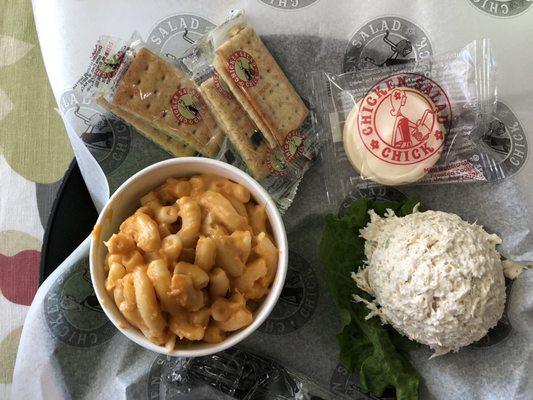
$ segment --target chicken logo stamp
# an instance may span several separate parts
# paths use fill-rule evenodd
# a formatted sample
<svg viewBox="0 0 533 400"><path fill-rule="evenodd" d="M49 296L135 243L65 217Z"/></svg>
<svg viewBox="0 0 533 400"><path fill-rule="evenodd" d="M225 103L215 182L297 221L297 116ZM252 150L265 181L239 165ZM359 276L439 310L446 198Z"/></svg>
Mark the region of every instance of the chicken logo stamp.
<svg viewBox="0 0 533 400"><path fill-rule="evenodd" d="M357 125L358 134L368 151L376 157L388 163L402 165L415 164L431 157L441 150L445 142L446 128L451 120L451 105L443 89L435 82L425 76L413 73L400 73L388 77L375 84L364 96L359 109Z"/></svg>
<svg viewBox="0 0 533 400"><path fill-rule="evenodd" d="M471 4L478 9L485 13L493 16L502 17L510 17L519 15L526 12L533 4L533 0L466 0Z"/></svg>
<svg viewBox="0 0 533 400"><path fill-rule="evenodd" d="M255 86L259 80L259 72L257 64L254 58L248 53L242 50L238 50L231 55L228 61L228 69L231 79L240 86L247 88Z"/></svg>
<svg viewBox="0 0 533 400"><path fill-rule="evenodd" d="M319 294L318 281L315 271L307 261L297 253L289 251L289 265L285 284L277 304L267 320L263 323L259 329L260 332L274 335L283 335L293 332L306 324L312 317L317 307Z"/></svg>
<svg viewBox="0 0 533 400"><path fill-rule="evenodd" d="M284 10L295 10L304 8L309 6L317 2L319 0L259 0L264 4L268 5L272 7Z"/></svg>
<svg viewBox="0 0 533 400"><path fill-rule="evenodd" d="M194 125L201 121L202 117L203 102L197 90L193 88L184 87L177 90L172 97L170 102L172 111L175 117L181 122L188 125Z"/></svg>
<svg viewBox="0 0 533 400"><path fill-rule="evenodd" d="M231 100L233 97L228 86L224 80L220 79L220 75L214 70L213 71L213 79L214 85L218 93L224 97L224 98L229 99Z"/></svg>
<svg viewBox="0 0 533 400"><path fill-rule="evenodd" d="M485 144L489 146L492 151L492 155L506 177L512 176L520 171L525 164L528 156L528 148L527 137L520 122L508 105L501 101L498 101L487 132L482 139Z"/></svg>
<svg viewBox="0 0 533 400"><path fill-rule="evenodd" d="M106 50L103 61L99 64L95 73L99 78L104 79L111 79L115 75L124 59L125 53L124 51L120 51L112 55L109 55L107 50ZM101 44L98 43L92 53L92 58L96 54L101 51Z"/></svg>
<svg viewBox="0 0 533 400"><path fill-rule="evenodd" d="M267 157L267 166L271 172L278 176L285 176L288 172L288 163L283 150L280 146L273 149L269 149L269 153Z"/></svg>
<svg viewBox="0 0 533 400"><path fill-rule="evenodd" d="M179 56L202 36L213 29L217 25L203 17L191 14L177 14L166 17L155 25L148 36L147 41L154 50L171 58L175 58Z"/></svg>
<svg viewBox="0 0 533 400"><path fill-rule="evenodd" d="M346 50L343 65L344 72L360 69L370 68L378 66L387 66L404 64L414 60L424 59L432 55L433 51L429 38L421 28L412 22L400 17L379 17L368 22L354 33Z"/></svg>
<svg viewBox="0 0 533 400"><path fill-rule="evenodd" d="M104 110L89 97L83 97L72 90L68 90L62 94L59 101L59 105L63 115L65 115L73 128L98 162L106 174L110 173L117 169L125 159L130 150L132 128L121 120Z"/></svg>
<svg viewBox="0 0 533 400"><path fill-rule="evenodd" d="M64 343L75 347L88 347L100 345L108 340L115 334L116 330L104 313L93 290L89 272L87 257L76 264L60 277L56 281L46 295L44 303L44 310L45 318L51 334Z"/></svg>
<svg viewBox="0 0 533 400"><path fill-rule="evenodd" d="M298 131L290 131L284 139L283 150L286 158L289 162L302 156L304 152L305 146L305 136L302 132Z"/></svg>

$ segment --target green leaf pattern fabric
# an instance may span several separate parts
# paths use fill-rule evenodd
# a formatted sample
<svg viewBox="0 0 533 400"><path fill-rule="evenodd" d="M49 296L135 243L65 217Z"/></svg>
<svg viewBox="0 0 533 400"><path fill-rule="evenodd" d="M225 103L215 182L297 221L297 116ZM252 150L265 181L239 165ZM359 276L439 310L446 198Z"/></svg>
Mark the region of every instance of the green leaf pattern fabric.
<svg viewBox="0 0 533 400"><path fill-rule="evenodd" d="M19 340L25 315L38 286L41 242L44 230L44 224L48 216L39 216L39 209L50 209L50 207L38 207L38 202L51 201L50 197L39 198L36 185L57 187L57 181L62 178L72 157L72 151L60 117L55 110L57 105L50 87L42 59L33 19L31 0L0 0L0 245L0 398L9 399L10 387Z"/></svg>

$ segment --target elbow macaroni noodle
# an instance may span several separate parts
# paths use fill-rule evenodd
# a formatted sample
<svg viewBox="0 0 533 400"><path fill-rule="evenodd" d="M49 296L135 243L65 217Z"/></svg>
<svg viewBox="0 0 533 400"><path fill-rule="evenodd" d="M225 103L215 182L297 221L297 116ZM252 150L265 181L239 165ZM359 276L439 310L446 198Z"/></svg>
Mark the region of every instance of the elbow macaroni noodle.
<svg viewBox="0 0 533 400"><path fill-rule="evenodd" d="M265 207L256 203L244 186L218 176L203 174L189 178L167 179L166 183L141 198L141 207L121 224L118 233L113 234L106 243L108 250L104 267L107 274L105 287L128 322L139 330L151 341L166 348L169 353L181 343L203 340L208 343L217 343L224 340L228 334L252 323L255 309L268 293L277 271L278 250L273 241Z"/></svg>

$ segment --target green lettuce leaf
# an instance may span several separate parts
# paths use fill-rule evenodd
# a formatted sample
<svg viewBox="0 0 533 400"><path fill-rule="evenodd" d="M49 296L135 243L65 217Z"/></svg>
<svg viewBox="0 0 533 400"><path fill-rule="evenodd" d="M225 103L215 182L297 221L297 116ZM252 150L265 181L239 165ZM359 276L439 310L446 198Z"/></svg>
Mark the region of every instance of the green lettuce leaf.
<svg viewBox="0 0 533 400"><path fill-rule="evenodd" d="M401 335L389 326L383 326L378 318L365 319L369 312L363 303L355 303L352 296L356 294L367 299L372 299L367 293L359 289L351 278L351 273L358 270L365 260L364 249L364 241L359 235L359 230L369 222L368 210L372 209L381 216L388 208L393 209L397 215L403 216L412 213L414 206L420 201L415 196L402 202L370 200L366 198L360 198L349 205L342 219L332 215L326 215L324 229L319 249L319 256L325 267L325 278L327 286L338 311L342 327L337 339L339 345L341 362L346 369L358 375L362 388L373 395L381 396L386 389L394 389L398 400L418 400L419 375L410 363L408 352L417 345Z"/></svg>

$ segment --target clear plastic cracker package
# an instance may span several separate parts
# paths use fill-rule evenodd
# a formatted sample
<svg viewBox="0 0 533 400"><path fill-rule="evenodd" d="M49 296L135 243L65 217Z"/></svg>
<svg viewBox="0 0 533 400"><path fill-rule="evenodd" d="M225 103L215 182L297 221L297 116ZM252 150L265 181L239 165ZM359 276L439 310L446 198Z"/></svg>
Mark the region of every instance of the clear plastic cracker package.
<svg viewBox="0 0 533 400"><path fill-rule="evenodd" d="M324 158L328 160L326 184L330 201L336 204L356 187L370 187L378 185L395 185L485 181L494 181L505 177L503 170L497 166L495 156L482 139L483 133L487 133L496 102L495 65L488 39L471 42L459 51L445 53L406 64L352 71L339 75L323 72L312 72L311 77L319 118L324 126L325 144L323 151L328 153Z"/></svg>
<svg viewBox="0 0 533 400"><path fill-rule="evenodd" d="M188 71L199 86L203 96L229 139L222 159L233 164L238 158L257 179L263 179L262 183L275 198L291 199L301 178L318 152L320 146L319 127L313 123L308 108L287 78L268 49L254 30L247 22L242 11L238 10L231 13L226 22L211 31L200 39L176 60L179 66ZM277 202L284 210L290 204Z"/></svg>
<svg viewBox="0 0 533 400"><path fill-rule="evenodd" d="M237 11L222 25L204 36L181 57L163 57L156 54L135 33L130 41L103 36L94 47L88 69L77 82L74 89L86 96L92 96L98 104L137 129L143 135L176 157L196 155L220 159L245 170L264 185L283 212L290 206L302 177L317 153L318 145L317 125L311 122L308 109L258 35L245 21L242 12Z"/></svg>
<svg viewBox="0 0 533 400"><path fill-rule="evenodd" d="M196 85L186 74L170 62L153 53L136 36L127 44L123 40L104 37L100 39L92 53L89 68L76 84L75 89L82 93L95 97L98 104L115 113L125 121L137 127L145 136L163 147L174 148L160 143L170 142L179 147L181 151L171 151L176 156L188 155L196 152L207 157L215 157L220 150L223 134L212 115L203 102Z"/></svg>

